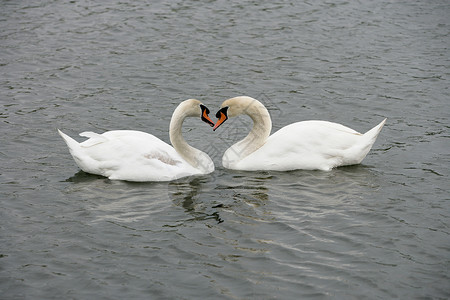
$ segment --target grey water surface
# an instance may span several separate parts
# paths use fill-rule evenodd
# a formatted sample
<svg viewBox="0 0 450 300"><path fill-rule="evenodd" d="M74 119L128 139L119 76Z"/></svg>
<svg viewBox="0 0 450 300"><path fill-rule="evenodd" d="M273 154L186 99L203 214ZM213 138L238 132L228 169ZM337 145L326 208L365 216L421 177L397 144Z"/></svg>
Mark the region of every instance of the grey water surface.
<svg viewBox="0 0 450 300"><path fill-rule="evenodd" d="M449 183L450 153L449 133L450 3L446 1L123 1L4 1L0 1L0 299L448 299L450 295L450 204ZM180 101L197 97L215 113L224 99L244 94L261 100L270 110L274 131L293 122L313 119L334 121L364 133L387 117L388 121L363 164L329 171L255 172L230 171L221 166L221 154L250 129L252 123L245 117L229 120L215 132L199 119L186 120L183 132L188 142L211 155L217 168L211 175L185 178L169 183L134 183L111 180L79 171L56 128L81 141L80 132L126 129L146 131L167 142L171 114Z"/></svg>

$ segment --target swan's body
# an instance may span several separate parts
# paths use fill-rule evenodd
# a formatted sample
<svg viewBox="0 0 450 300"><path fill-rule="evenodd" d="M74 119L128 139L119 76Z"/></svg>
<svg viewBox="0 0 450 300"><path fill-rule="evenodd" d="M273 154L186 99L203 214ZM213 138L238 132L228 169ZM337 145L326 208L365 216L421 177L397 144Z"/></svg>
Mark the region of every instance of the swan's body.
<svg viewBox="0 0 450 300"><path fill-rule="evenodd" d="M208 110L198 100L190 99L180 104L173 113L170 125L170 139L173 147L152 135L141 131L123 130L109 131L102 134L98 134L91 132L84 132L79 135L90 138L80 143L58 130L59 134L63 137L77 165L85 172L105 176L112 180L143 181L168 181L191 175L207 174L214 171L214 164L207 154L188 145L181 135L182 123L186 117L199 117L206 118L208 123L212 123L204 110Z"/></svg>
<svg viewBox="0 0 450 300"><path fill-rule="evenodd" d="M324 121L306 121L294 123L284 127L270 136L271 124L270 116L264 105L252 98L243 96L229 99L222 104L222 108L216 115L221 118L216 124L215 129L229 117L233 117L242 114L247 114L252 118L254 125L247 137L230 147L224 154L222 161L224 168L240 170L272 170L283 171L299 169L314 170L327 170L340 166L359 164L369 152L384 124L386 119L378 125L364 134L359 133L352 129L340 124Z"/></svg>

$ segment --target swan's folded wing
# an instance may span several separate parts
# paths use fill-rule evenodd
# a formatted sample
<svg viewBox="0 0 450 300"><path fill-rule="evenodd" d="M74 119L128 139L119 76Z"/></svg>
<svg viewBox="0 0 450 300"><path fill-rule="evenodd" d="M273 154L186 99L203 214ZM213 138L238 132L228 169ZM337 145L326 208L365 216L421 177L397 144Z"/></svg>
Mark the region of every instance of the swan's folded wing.
<svg viewBox="0 0 450 300"><path fill-rule="evenodd" d="M89 138L89 139L81 143L80 142L80 146L87 148L104 142L108 141L108 139L102 135L93 132L87 131L79 134L80 136Z"/></svg>
<svg viewBox="0 0 450 300"><path fill-rule="evenodd" d="M155 159L161 162L161 163L173 166L177 165L181 163L181 159L178 157L173 155L175 152L172 153L172 156L167 153L166 151L161 150L159 151L151 151L147 153L142 154L146 160L150 160Z"/></svg>

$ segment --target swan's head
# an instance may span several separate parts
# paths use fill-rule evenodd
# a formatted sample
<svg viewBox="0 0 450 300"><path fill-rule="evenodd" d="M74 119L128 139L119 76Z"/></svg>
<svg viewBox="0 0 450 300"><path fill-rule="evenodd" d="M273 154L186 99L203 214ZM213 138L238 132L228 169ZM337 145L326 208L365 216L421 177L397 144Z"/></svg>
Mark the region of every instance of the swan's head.
<svg viewBox="0 0 450 300"><path fill-rule="evenodd" d="M176 114L184 115L186 117L199 117L200 115L201 120L208 124L212 127L214 126L214 122L210 119L209 114L210 112L208 108L202 103L198 100L194 99L189 99L184 101L178 106L174 112L174 116L176 112Z"/></svg>
<svg viewBox="0 0 450 300"><path fill-rule="evenodd" d="M266 110L262 103L257 100L253 98L246 96L240 96L225 100L222 104L220 110L215 114L218 119L213 129L214 131L229 118L238 116L242 114L246 114L253 118L254 115L259 113L259 110Z"/></svg>

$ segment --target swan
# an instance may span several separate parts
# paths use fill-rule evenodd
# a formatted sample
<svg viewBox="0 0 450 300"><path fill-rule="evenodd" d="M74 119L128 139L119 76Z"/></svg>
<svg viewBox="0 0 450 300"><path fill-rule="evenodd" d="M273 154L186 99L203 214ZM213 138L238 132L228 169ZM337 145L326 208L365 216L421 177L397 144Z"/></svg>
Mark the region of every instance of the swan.
<svg viewBox="0 0 450 300"><path fill-rule="evenodd" d="M364 134L358 132L343 125L326 121L319 121L315 120L298 122L285 126L270 136L272 124L268 111L262 103L255 99L245 96L239 96L224 101L216 115L218 119L213 129L214 131L230 117L234 117L244 114L249 115L253 122L253 127L247 136L227 149L223 156L222 161L223 166L229 169L253 171L260 170L269 170L284 171L300 169L309 170L321 170L328 171L339 166L359 164L365 157L374 143L386 120L386 118L379 124Z"/></svg>
<svg viewBox="0 0 450 300"><path fill-rule="evenodd" d="M208 174L214 171L214 164L210 157L205 153L187 144L182 135L182 125L185 118L190 117L199 117L211 126L215 125L208 115L210 110L199 101L194 99L189 99L180 103L173 113L170 123L169 135L173 147L152 135L141 131L121 130L108 131L102 134L91 132L84 132L79 135L90 139L79 143L58 129L59 133L66 143L77 165L85 172L105 176L112 180L121 180L142 182L147 181L169 181L187 176L203 174Z"/></svg>

